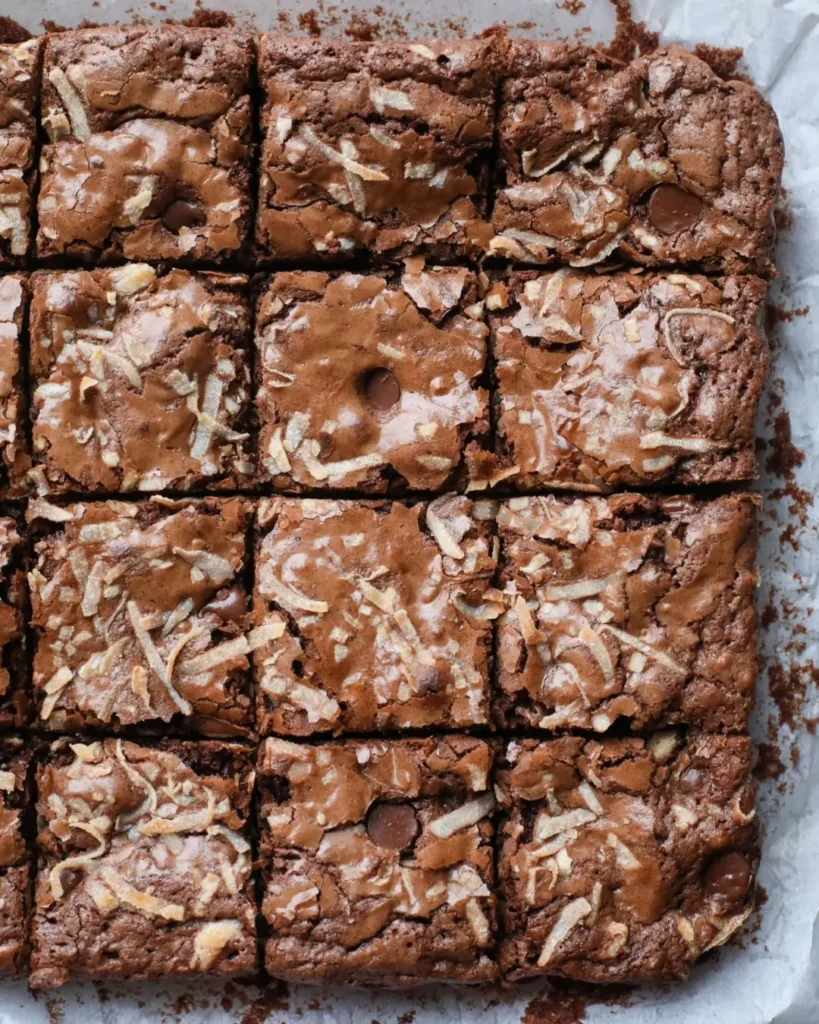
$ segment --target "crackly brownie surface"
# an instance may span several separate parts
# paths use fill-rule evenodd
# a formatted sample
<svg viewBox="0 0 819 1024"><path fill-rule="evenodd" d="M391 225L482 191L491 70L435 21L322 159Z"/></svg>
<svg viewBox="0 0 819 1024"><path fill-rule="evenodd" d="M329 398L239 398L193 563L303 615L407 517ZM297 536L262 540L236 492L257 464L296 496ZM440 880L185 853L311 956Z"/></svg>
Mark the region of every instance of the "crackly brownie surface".
<svg viewBox="0 0 819 1024"><path fill-rule="evenodd" d="M494 88L498 67L498 45L490 39L420 43L386 42L365 43L263 36L260 46L260 77L266 92L259 206L257 216L257 242L262 255L285 260L346 257L361 249L391 258L420 253L444 259L488 243L492 231L480 219L484 212L494 113Z"/></svg>
<svg viewBox="0 0 819 1024"><path fill-rule="evenodd" d="M26 544L21 524L13 516L0 516L0 727L26 725L29 717L30 699L28 688L28 675L25 653L25 590Z"/></svg>
<svg viewBox="0 0 819 1024"><path fill-rule="evenodd" d="M255 909L251 871L251 848L246 836L253 775L249 751L237 745L206 742L165 743L152 747L110 739L89 744L57 741L38 773L38 838L39 860L32 931L32 989L52 988L66 983L74 975L101 979L138 978L204 974L252 974L256 966Z"/></svg>
<svg viewBox="0 0 819 1024"><path fill-rule="evenodd" d="M8 736L0 740L0 973L7 975L19 975L25 970L27 957L27 921L30 908L29 884L30 873L23 819L28 802L28 769L32 750L18 737Z"/></svg>
<svg viewBox="0 0 819 1024"><path fill-rule="evenodd" d="M307 746L276 739L267 740L259 756L261 841L260 853L264 881L262 913L267 925L265 964L270 974L284 979L342 984L409 985L438 980L476 982L494 979L495 911L491 815L495 800L490 788L491 750L484 741L464 737L402 741L375 741Z"/></svg>
<svg viewBox="0 0 819 1024"><path fill-rule="evenodd" d="M709 270L772 274L772 215L782 172L783 146L775 115L758 90L747 83L721 80L704 62L677 47L659 49L624 66L587 47L516 40L511 47L509 72L503 88L499 127L502 167L493 217L495 235L489 251L524 262L567 262L575 266L593 265L613 254L645 265L695 264Z"/></svg>
<svg viewBox="0 0 819 1024"><path fill-rule="evenodd" d="M34 174L35 142L37 131L36 114L42 47L42 39L33 38L19 43L0 45L0 265L18 264L28 252L31 238L31 190Z"/></svg>
<svg viewBox="0 0 819 1024"><path fill-rule="evenodd" d="M31 352L33 443L36 463L31 475L40 493L65 491L120 492L235 486L249 480L253 467L248 458L247 416L249 409L249 310L244 276L171 270L161 277L147 264L133 264L118 268L37 273L32 277Z"/></svg>
<svg viewBox="0 0 819 1024"><path fill-rule="evenodd" d="M605 731L620 717L639 729L652 722L684 722L715 729L745 730L756 676L756 621L754 612L757 496L737 493L710 500L625 494L609 498L563 499L552 496L512 499L497 513L503 547L502 586L509 609L499 624L497 716L501 724Z"/></svg>
<svg viewBox="0 0 819 1024"><path fill-rule="evenodd" d="M256 325L260 470L280 489L351 488L370 493L404 490L439 490L461 484L488 433L488 400L481 382L485 370L487 329L477 297L475 274L461 267L428 267L420 260L408 260L403 272L394 276L297 272L275 274L259 303Z"/></svg>
<svg viewBox="0 0 819 1024"><path fill-rule="evenodd" d="M545 974L556 974L593 982L620 982L684 976L690 962L727 940L744 922L753 908L753 879L758 858L750 766L750 741L745 737L729 737L692 731L687 736L669 729L648 737L588 741L578 737L542 742L531 739L510 743L500 766L497 790L503 814L500 826L499 875L505 928L499 951L502 970L513 980Z"/></svg>
<svg viewBox="0 0 819 1024"><path fill-rule="evenodd" d="M58 508L38 498L30 505L29 516L51 531L35 544L37 560L30 575L33 628L36 640L33 674L40 721L49 729L76 731L86 727L156 726L181 715L189 728L216 735L243 730L253 721L248 676L250 647L246 636L249 620L243 575L250 508L244 498L182 502L159 499L141 503L102 502Z"/></svg>
<svg viewBox="0 0 819 1024"><path fill-rule="evenodd" d="M42 152L42 178L38 204L39 221L38 254L43 257L66 255L89 261L104 257L155 260L222 259L237 255L245 242L250 222L249 150L251 118L250 83L253 49L249 37L232 31L169 26L96 28L50 35L46 49L43 73L42 117L49 139Z"/></svg>
<svg viewBox="0 0 819 1024"><path fill-rule="evenodd" d="M590 490L664 483L702 484L755 478L755 415L769 364L767 342L760 326L767 292L763 281L753 277L708 278L677 273L602 275L565 269L550 273L524 272L498 278L489 294L498 387L498 446L502 465L512 475L508 483L523 487L564 486Z"/></svg>
<svg viewBox="0 0 819 1024"><path fill-rule="evenodd" d="M0 277L0 491L12 496L24 489L30 461L25 432L24 371L21 358L21 339L29 295L28 280L24 275L11 274Z"/></svg>
<svg viewBox="0 0 819 1024"><path fill-rule="evenodd" d="M260 503L254 606L259 644L255 654L259 727L264 732L297 735L316 733L434 726L454 729L488 722L488 666L491 620L503 611L499 593L489 585L496 559L486 518L494 511L461 496L449 496L430 503L408 507L398 503L275 499Z"/></svg>

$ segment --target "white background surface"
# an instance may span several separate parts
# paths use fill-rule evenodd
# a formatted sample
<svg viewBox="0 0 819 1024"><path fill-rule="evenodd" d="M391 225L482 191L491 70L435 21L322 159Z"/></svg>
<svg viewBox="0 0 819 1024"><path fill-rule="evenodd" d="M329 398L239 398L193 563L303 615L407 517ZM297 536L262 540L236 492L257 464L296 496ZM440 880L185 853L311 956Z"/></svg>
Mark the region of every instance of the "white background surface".
<svg viewBox="0 0 819 1024"><path fill-rule="evenodd" d="M661 33L661 41L743 47L743 69L767 93L779 116L786 143L785 183L793 225L779 235L780 278L772 290L772 301L787 309L811 307L810 311L774 328L774 379L760 417L760 435L770 435L770 396L781 397L790 416L794 443L806 456L795 476L800 487L816 492L819 479L819 11L818 0L634 0L634 16ZM583 1018L590 1024L817 1024L819 1020L819 742L798 721L794 732L781 728L779 744L789 769L779 780L762 782L759 809L766 836L760 880L768 896L757 931L739 948L728 948L695 970L686 985L635 994L627 1007L589 1005ZM178 1024L256 1024L298 1021L302 1024L395 1024L406 1011L415 1010L414 1024L517 1024L534 994L543 993L543 984L510 993L438 989L404 993L338 992L292 987L284 1005L264 1009L266 997L252 986L228 986L226 1007L221 983L198 982L186 984L69 986L50 997L31 998L22 982L0 987L0 1024ZM812 612L819 586L819 508L807 508L807 524L790 514L788 498L771 494L783 481L764 474L759 486L764 495L760 609L775 587L779 609L783 595L795 608L762 633L762 651L768 665L819 662L817 615ZM536 25L516 34L571 37L586 25L594 30L582 39L610 39L615 15L608 0L589 0L576 16L545 0L380 0L385 14L372 12L379 3L343 2L316 12L325 34L340 35L355 10L388 35L393 14L414 38L478 31L500 21L513 26L530 20ZM43 17L69 27L86 18L95 22L189 16L193 6L186 0L167 0L167 13L127 0L73 0L18 3L0 0L0 11L38 33ZM298 15L316 6L308 0L210 0L214 7L229 10L243 29L282 31L277 10L288 11L295 31ZM776 705L767 697L767 677L763 672L754 723L756 738L766 741L769 721L778 722ZM809 688L803 717L819 717L819 697ZM807 648L801 654L788 651L796 625ZM788 523L793 523L798 550L780 538ZM801 751L798 770L789 767L792 743Z"/></svg>

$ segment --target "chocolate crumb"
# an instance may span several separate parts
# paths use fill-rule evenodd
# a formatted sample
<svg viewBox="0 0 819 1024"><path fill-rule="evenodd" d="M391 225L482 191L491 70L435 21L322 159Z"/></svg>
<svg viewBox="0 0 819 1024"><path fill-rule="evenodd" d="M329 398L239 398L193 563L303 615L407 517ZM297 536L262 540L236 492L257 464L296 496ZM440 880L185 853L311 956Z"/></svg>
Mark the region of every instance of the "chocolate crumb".
<svg viewBox="0 0 819 1024"><path fill-rule="evenodd" d="M780 753L777 747L771 743L758 743L757 748L757 761L753 770L755 777L761 780L767 779L776 780L787 770L780 757Z"/></svg>
<svg viewBox="0 0 819 1024"><path fill-rule="evenodd" d="M603 48L611 57L627 62L635 57L655 51L659 44L659 32L649 32L644 21L634 21L630 0L611 0L616 12L616 25L614 37L609 45Z"/></svg>
<svg viewBox="0 0 819 1024"><path fill-rule="evenodd" d="M31 38L31 33L25 28L11 18L6 16L0 16L0 43L7 44L14 44L19 43Z"/></svg>
<svg viewBox="0 0 819 1024"><path fill-rule="evenodd" d="M747 77L738 73L738 66L744 55L743 49L739 47L722 48L700 43L695 45L693 49L694 54L710 66L714 73L725 80L748 80Z"/></svg>

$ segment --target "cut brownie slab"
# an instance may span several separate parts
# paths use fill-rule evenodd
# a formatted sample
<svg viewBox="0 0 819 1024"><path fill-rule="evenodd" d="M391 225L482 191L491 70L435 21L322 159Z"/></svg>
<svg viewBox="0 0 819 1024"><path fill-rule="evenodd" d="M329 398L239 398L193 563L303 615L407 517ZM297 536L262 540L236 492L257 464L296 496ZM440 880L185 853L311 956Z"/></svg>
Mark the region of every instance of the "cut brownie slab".
<svg viewBox="0 0 819 1024"><path fill-rule="evenodd" d="M55 988L78 976L100 979L130 978L149 979L200 974L231 975L254 973L256 966L255 905L247 824L254 774L249 750L234 744L165 742L153 747L113 739L86 744L61 739L52 746L50 755L38 771L38 836L39 860L32 931L32 989Z"/></svg>
<svg viewBox="0 0 819 1024"><path fill-rule="evenodd" d="M296 735L434 726L457 729L488 722L488 668L491 620L502 612L501 594L490 587L496 556L487 520L495 510L462 496L448 496L427 504L408 506L384 501L376 502L271 499L260 504L254 604L259 645L254 656L257 678L258 726L262 732Z"/></svg>
<svg viewBox="0 0 819 1024"><path fill-rule="evenodd" d="M118 729L127 725L160 732L162 722L183 721L187 727L214 736L246 731L252 723L247 630L249 624L244 579L249 503L239 498L180 503L159 497L143 503L102 502L58 508L38 498L30 504L29 517L52 529L34 545L38 560L31 574L32 624L35 633L34 682L40 720L49 729L74 732L90 726Z"/></svg>
<svg viewBox="0 0 819 1024"><path fill-rule="evenodd" d="M7 736L0 739L0 854L0 974L17 976L22 974L27 966L28 952L28 920L30 908L30 890L31 872L24 830L24 818L29 805L30 793L28 777L32 748L19 737Z"/></svg>
<svg viewBox="0 0 819 1024"><path fill-rule="evenodd" d="M40 84L40 68L43 40L36 38L13 44L0 44L0 266L19 265L28 253L31 240L31 221L32 191L35 175L36 108Z"/></svg>
<svg viewBox="0 0 819 1024"><path fill-rule="evenodd" d="M30 707L29 674L25 652L26 574L26 544L21 523L17 521L19 513L0 516L0 727L28 725Z"/></svg>
<svg viewBox="0 0 819 1024"><path fill-rule="evenodd" d="M508 483L522 488L565 487L591 491L662 483L703 484L755 478L755 417L768 366L768 345L761 327L766 295L765 282L753 277L713 279L676 273L604 275L564 269L545 274L532 271L498 277L488 295L498 387L498 454Z"/></svg>
<svg viewBox="0 0 819 1024"><path fill-rule="evenodd" d="M716 730L745 730L757 671L755 611L754 607L757 495L733 494L711 500L626 494L609 498L563 499L552 496L514 499L503 505L498 514L503 551L502 582L510 609L499 622L496 715L502 725L606 730L620 717L638 729L650 723L683 722Z"/></svg>
<svg viewBox="0 0 819 1024"><path fill-rule="evenodd" d="M297 272L275 274L259 303L257 315L259 466L279 490L352 488L368 494L412 490L442 490L464 482L468 461L480 457L480 443L488 437L488 398L481 383L486 366L487 336L474 273L462 268L425 268L421 260L410 260L402 274L394 276Z"/></svg>
<svg viewBox="0 0 819 1024"><path fill-rule="evenodd" d="M147 264L132 264L119 268L35 273L32 278L31 373L34 389L32 414L35 467L30 473L40 494L69 491L114 492L231 488L250 480L253 467L248 457L249 371L248 356L250 314L244 276L172 270L160 276Z"/></svg>
<svg viewBox="0 0 819 1024"><path fill-rule="evenodd" d="M398 986L441 980L472 982L492 980L496 971L492 956L495 926L491 813L495 802L489 779L492 757L489 745L477 739L456 737L420 740L353 742L312 746L268 739L259 757L261 837L260 857L264 883L262 913L268 926L264 965L273 976L295 981Z"/></svg>
<svg viewBox="0 0 819 1024"><path fill-rule="evenodd" d="M515 39L510 50L508 76L503 85L499 129L502 164L493 221L496 234L489 251L518 261L540 263L567 262L574 266L592 265L615 256L646 265L691 264L710 270L772 274L773 214L783 167L783 145L775 115L761 94L746 82L721 80L705 62L677 47L659 49L622 66L594 48Z"/></svg>
<svg viewBox="0 0 819 1024"><path fill-rule="evenodd" d="M26 488L26 476L30 463L25 427L26 405L24 391L24 369L21 357L21 340L29 297L28 279L25 275L11 274L0 277L0 494L7 496L19 496Z"/></svg>
<svg viewBox="0 0 819 1024"><path fill-rule="evenodd" d="M261 255L281 260L346 258L360 249L394 259L415 253L450 259L489 241L491 229L479 219L484 213L494 117L494 92L501 50L493 39L430 43L360 42L263 36L260 46L260 78L267 95L262 117L264 135L256 238Z"/></svg>
<svg viewBox="0 0 819 1024"><path fill-rule="evenodd" d="M593 982L629 982L685 975L689 963L725 941L745 922L753 907L753 879L758 858L748 737L667 730L642 738L595 740L565 738L542 742L532 739L511 742L499 767L497 791L504 814L500 825L499 874L505 931L500 946L500 968L511 981L550 973Z"/></svg>
<svg viewBox="0 0 819 1024"><path fill-rule="evenodd" d="M49 36L44 60L42 114L49 140L42 151L38 246L39 257L69 256L90 262L113 257L142 260L221 261L241 254L250 226L249 148L251 128L250 79L254 52L250 37L231 31L177 26L147 26L88 28Z"/></svg>

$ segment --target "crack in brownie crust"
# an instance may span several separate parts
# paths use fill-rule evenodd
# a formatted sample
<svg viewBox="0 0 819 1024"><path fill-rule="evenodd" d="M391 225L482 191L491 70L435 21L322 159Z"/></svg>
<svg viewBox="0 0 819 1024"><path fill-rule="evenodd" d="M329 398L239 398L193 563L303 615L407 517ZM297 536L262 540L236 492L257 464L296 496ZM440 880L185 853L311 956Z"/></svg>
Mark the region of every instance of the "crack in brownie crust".
<svg viewBox="0 0 819 1024"><path fill-rule="evenodd" d="M129 978L154 979L168 976L253 974L257 959L250 846L245 835L254 775L249 751L235 744L170 742L151 747L110 739L89 744L56 741L47 762L38 769L38 844L40 861L35 890L31 988L57 988L75 975L99 979Z"/></svg>
<svg viewBox="0 0 819 1024"><path fill-rule="evenodd" d="M0 739L0 974L18 976L25 972L28 952L27 927L30 908L30 863L23 830L23 817L29 798L28 772L32 751L19 737L8 736Z"/></svg>
<svg viewBox="0 0 819 1024"><path fill-rule="evenodd" d="M259 757L262 838L260 852L265 885L262 912L269 929L265 946L265 965L273 977L336 984L409 985L432 980L471 982L493 980L497 971L490 954L494 946L495 902L489 888L493 880L491 812L495 802L489 786L491 747L478 739L456 737L420 740L354 742L309 746L268 739Z"/></svg>
<svg viewBox="0 0 819 1024"><path fill-rule="evenodd" d="M488 666L491 619L501 613L500 594L489 586L497 559L487 520L493 511L462 496L450 496L410 507L395 503L274 499L260 503L259 522L262 532L257 548L254 605L260 644L268 630L272 639L255 653L259 729L264 732L306 736L317 732L430 727L459 728L488 723Z"/></svg>
<svg viewBox="0 0 819 1024"><path fill-rule="evenodd" d="M40 720L48 729L75 732L90 726L113 728L132 726L154 728L181 715L186 728L212 735L246 732L253 720L249 681L249 617L243 579L250 504L241 498L180 503L160 498L141 503L104 502L58 508L39 499L31 503L29 516L52 521L52 532L34 545L38 559L31 576L32 624L37 639L33 671Z"/></svg>
<svg viewBox="0 0 819 1024"><path fill-rule="evenodd" d="M202 487L228 489L253 479L248 447L250 313L245 276L172 270L162 276L143 263L118 268L36 273L32 276L31 353L33 441L36 465L30 474L40 494L64 491L121 492Z"/></svg>
<svg viewBox="0 0 819 1024"><path fill-rule="evenodd" d="M19 265L29 250L31 238L31 193L35 176L34 162L37 128L35 114L40 83L40 65L43 46L42 39L33 38L14 45L0 44L0 265Z"/></svg>
<svg viewBox="0 0 819 1024"><path fill-rule="evenodd" d="M638 730L651 723L682 722L716 730L746 730L756 676L755 560L757 495L735 494L711 500L626 494L605 499L519 498L502 504L498 516L503 546L501 586L510 609L499 622L496 717L503 727L527 725L550 729L581 728L604 732L621 717Z"/></svg>
<svg viewBox="0 0 819 1024"><path fill-rule="evenodd" d="M481 443L488 442L488 394L479 384L486 370L487 337L475 274L463 268L445 267L425 268L421 259L405 261L404 273L394 276L297 272L275 274L259 304L257 316L259 452L260 468L279 490L354 488L365 493L413 490L442 490L463 483L469 464L481 458Z"/></svg>
<svg viewBox="0 0 819 1024"><path fill-rule="evenodd" d="M767 296L764 282L754 277L714 279L677 273L604 275L564 269L550 273L524 272L498 277L488 295L498 387L498 445L504 466L517 471L508 482L525 489L549 486L591 490L664 483L703 484L750 479L757 475L754 447L756 411L769 366L768 345L760 326Z"/></svg>
<svg viewBox="0 0 819 1024"><path fill-rule="evenodd" d="M20 496L26 489L26 475L30 466L25 429L26 403L24 393L24 374L21 357L21 340L29 297L29 286L27 276L10 274L0 277L0 493L11 497Z"/></svg>
<svg viewBox="0 0 819 1024"><path fill-rule="evenodd" d="M20 523L12 516L2 516L0 520L0 727L21 726L28 724L30 709L29 678L24 631L26 604L26 543Z"/></svg>
<svg viewBox="0 0 819 1024"><path fill-rule="evenodd" d="M587 47L516 40L511 45L508 75L503 84L499 129L503 165L492 219L495 232L488 251L522 262L592 265L616 252L628 261L651 266L686 263L710 271L772 275L773 213L783 166L783 146L775 114L757 89L743 82L721 80L703 61L677 47L661 48L624 66Z"/></svg>
<svg viewBox="0 0 819 1024"><path fill-rule="evenodd" d="M500 946L500 965L511 981L550 973L595 982L630 982L686 975L688 964L728 939L745 921L753 909L753 880L758 858L748 738L666 730L648 737L591 741L573 737L541 742L531 739L510 742L500 767L497 790L501 806L499 874L505 933Z"/></svg>
<svg viewBox="0 0 819 1024"><path fill-rule="evenodd" d="M92 29L49 36L43 75L43 122L50 138L41 155L38 250L40 257L67 255L87 261L113 258L186 261L206 259L219 262L240 255L250 227L249 149L251 126L250 77L254 51L250 38L239 33L172 26Z"/></svg>
<svg viewBox="0 0 819 1024"><path fill-rule="evenodd" d="M487 244L491 234L484 217L494 114L494 89L501 51L493 39L405 44L396 42L361 43L263 36L260 46L260 77L266 92L257 239L261 254L280 260L344 258L361 249L393 259L417 253L447 260Z"/></svg>

